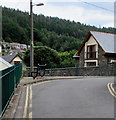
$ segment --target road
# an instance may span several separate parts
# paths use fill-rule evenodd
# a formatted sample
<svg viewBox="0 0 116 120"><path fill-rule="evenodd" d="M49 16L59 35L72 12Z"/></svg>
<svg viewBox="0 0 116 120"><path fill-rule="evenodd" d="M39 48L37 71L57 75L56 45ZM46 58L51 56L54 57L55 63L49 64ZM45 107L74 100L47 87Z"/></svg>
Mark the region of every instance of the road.
<svg viewBox="0 0 116 120"><path fill-rule="evenodd" d="M114 99L112 95L109 92L107 88L108 81L109 82L113 82L114 78L112 77L103 77L99 78L91 78L73 79L57 80L44 83L40 84L34 84L31 86L32 96L32 100L29 101L33 103L30 103L32 108L30 113L30 117L35 118L113 118L114 116Z"/></svg>

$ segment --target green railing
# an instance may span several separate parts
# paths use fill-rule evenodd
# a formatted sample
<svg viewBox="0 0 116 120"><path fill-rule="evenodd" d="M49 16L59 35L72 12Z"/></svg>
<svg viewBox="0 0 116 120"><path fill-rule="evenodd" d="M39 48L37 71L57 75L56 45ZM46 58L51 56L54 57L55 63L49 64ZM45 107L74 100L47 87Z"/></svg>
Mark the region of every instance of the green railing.
<svg viewBox="0 0 116 120"><path fill-rule="evenodd" d="M21 64L17 64L13 66L8 68L1 71L0 72L0 118L1 118L7 107L11 98L14 93L15 88L16 88L19 83L22 73L22 64L20 63Z"/></svg>

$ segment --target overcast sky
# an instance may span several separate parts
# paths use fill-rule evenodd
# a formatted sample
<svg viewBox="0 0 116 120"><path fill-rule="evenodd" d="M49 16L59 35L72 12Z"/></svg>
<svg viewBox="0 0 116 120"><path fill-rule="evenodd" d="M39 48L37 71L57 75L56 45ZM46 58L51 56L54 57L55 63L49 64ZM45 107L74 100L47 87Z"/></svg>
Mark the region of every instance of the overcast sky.
<svg viewBox="0 0 116 120"><path fill-rule="evenodd" d="M34 6L33 11L34 13L38 14L42 14L46 16L58 17L63 19L72 20L70 21L80 22L89 25L93 25L99 27L99 26L103 27L114 27L114 1L116 0L98 0L93 2L93 0L33 0L33 3L40 3L40 2L44 3L44 6L38 6L40 7ZM1 4L4 8L4 6L11 8L20 9L18 10L29 12L30 6L30 0L2 0Z"/></svg>

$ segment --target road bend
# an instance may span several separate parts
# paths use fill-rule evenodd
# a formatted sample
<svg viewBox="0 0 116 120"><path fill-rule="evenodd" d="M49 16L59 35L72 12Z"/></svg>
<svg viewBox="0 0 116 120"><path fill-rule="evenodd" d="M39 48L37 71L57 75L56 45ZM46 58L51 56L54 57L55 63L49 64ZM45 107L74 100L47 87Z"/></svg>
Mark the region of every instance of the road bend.
<svg viewBox="0 0 116 120"><path fill-rule="evenodd" d="M66 79L44 82L34 84L26 86L24 89L24 93L21 101L22 101L21 105L24 105L23 114L23 118L114 118L114 98L110 93L108 90L107 85L109 82L113 82L115 78L111 77L101 77L97 78L92 78L72 79Z"/></svg>

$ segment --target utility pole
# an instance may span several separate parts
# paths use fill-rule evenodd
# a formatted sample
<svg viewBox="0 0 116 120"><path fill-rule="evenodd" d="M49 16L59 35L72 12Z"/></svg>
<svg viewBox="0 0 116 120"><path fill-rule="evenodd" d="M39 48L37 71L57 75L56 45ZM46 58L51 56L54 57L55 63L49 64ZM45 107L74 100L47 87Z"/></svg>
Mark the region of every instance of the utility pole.
<svg viewBox="0 0 116 120"><path fill-rule="evenodd" d="M34 71L34 40L33 27L33 6L40 6L45 5L43 3L35 4L32 3L32 0L30 0L30 24L31 34L30 47L30 74L31 76L31 72Z"/></svg>
<svg viewBox="0 0 116 120"><path fill-rule="evenodd" d="M32 0L30 0L30 22L31 28L30 26L31 30L31 35L30 48L30 71L31 73L34 69L34 47L33 49L34 43L34 42L33 38L34 40L33 35L33 7Z"/></svg>

